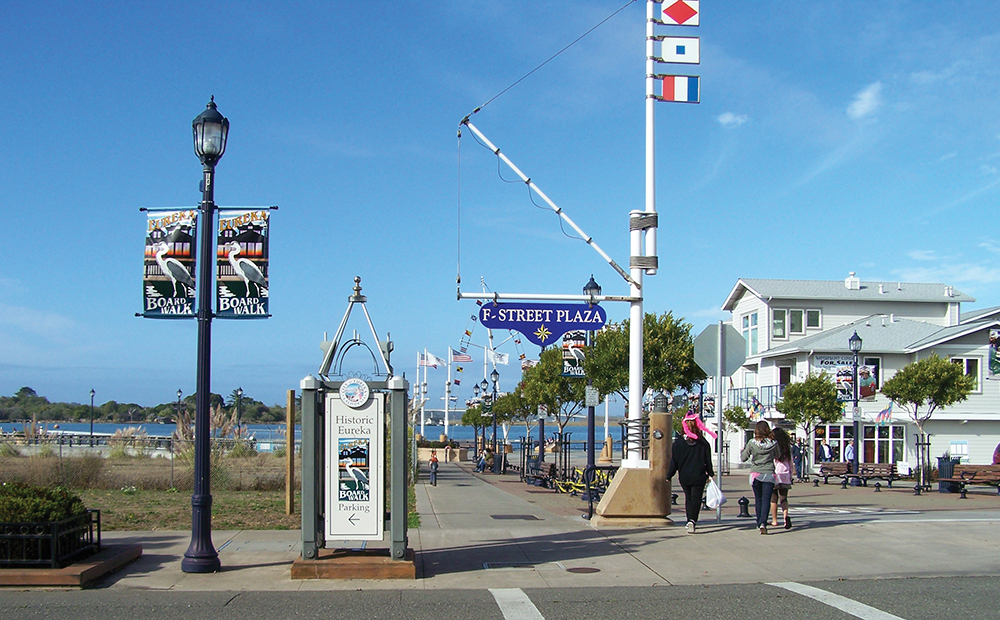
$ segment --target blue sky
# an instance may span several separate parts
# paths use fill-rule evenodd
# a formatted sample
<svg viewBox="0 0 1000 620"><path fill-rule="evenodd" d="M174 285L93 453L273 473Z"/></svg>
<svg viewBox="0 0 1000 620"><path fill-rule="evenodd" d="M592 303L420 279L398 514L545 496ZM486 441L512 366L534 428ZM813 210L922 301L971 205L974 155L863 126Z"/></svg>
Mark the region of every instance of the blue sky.
<svg viewBox="0 0 1000 620"><path fill-rule="evenodd" d="M240 385L248 395L272 405L320 365L322 332L334 333L346 308L354 277L360 275L375 328L395 340L394 366L412 380L417 350L442 355L459 344L475 303L455 300L459 263L463 290L478 290L481 277L493 291L578 294L592 273L608 294L628 294L627 285L593 250L563 234L556 216L532 205L525 185L500 180L496 158L465 132L459 146L458 121L624 5L624 0L356 2L237 3L49 2L7 4L0 22L0 202L0 395L27 385L53 400L85 403L94 388L97 399L154 405L194 391L196 323L139 319L145 216L138 207L195 206L201 167L193 153L190 124L212 95L232 124L229 145L217 169L215 202L224 206L280 205L272 217L270 303L273 317L264 321L213 321L213 392L227 394ZM657 204L660 215L660 274L646 279L646 310L683 316L696 330L728 316L718 309L739 277L840 280L854 270L862 280L945 282L978 299L970 308L1000 305L1000 234L984 225L995 213L1000 187L1000 23L994 1L703 1L700 28L658 28L658 33L701 37L702 102L697 105L660 103L656 108ZM644 2L638 1L475 114L472 121L620 264L628 264L628 212L644 203ZM432 400L443 395L444 370L430 370ZM519 371L501 366L501 389L511 388ZM627 317L627 304L608 304L610 321ZM460 398L475 375L467 364ZM363 319L348 326L368 338ZM485 331L478 326L473 342L483 344Z"/></svg>

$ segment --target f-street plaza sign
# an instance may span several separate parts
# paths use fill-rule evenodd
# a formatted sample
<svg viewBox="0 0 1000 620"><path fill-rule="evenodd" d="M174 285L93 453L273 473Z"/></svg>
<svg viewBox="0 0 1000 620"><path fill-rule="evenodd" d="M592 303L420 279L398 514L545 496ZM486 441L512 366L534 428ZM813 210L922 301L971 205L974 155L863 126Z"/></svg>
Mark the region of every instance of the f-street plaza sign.
<svg viewBox="0 0 1000 620"><path fill-rule="evenodd" d="M531 342L543 347L553 344L565 333L576 330L593 331L601 329L606 324L606 311L597 304L586 304L502 303L489 301L480 308L479 317L483 326L492 329L506 329L520 332Z"/></svg>

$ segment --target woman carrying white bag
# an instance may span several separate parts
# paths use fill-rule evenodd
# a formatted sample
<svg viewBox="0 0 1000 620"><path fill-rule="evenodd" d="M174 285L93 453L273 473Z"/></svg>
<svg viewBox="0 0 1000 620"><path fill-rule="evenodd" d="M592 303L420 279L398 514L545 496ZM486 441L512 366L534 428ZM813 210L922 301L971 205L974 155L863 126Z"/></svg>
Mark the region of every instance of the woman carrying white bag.
<svg viewBox="0 0 1000 620"><path fill-rule="evenodd" d="M711 456L711 447L703 435L703 430L714 437L715 433L705 427L700 418L695 414L690 414L682 420L683 435L674 440L672 454L667 476L669 481L676 472L685 496L686 530L689 534L695 533L706 484L714 474Z"/></svg>

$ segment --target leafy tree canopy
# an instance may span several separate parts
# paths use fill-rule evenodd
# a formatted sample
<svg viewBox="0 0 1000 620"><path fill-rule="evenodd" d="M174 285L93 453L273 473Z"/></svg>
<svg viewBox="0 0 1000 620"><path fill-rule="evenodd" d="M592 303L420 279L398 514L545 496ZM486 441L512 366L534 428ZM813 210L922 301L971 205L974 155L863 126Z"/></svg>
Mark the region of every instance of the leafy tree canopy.
<svg viewBox="0 0 1000 620"><path fill-rule="evenodd" d="M909 364L884 383L881 390L884 395L905 409L923 434L923 426L938 407L946 407L965 400L975 388L975 378L965 374L964 366L941 358L937 354Z"/></svg>
<svg viewBox="0 0 1000 620"><path fill-rule="evenodd" d="M658 316L649 312L645 315L643 326L643 387L671 394L679 389L689 390L706 376L694 361L694 350L691 325L673 317L671 311ZM595 335L593 345L587 353L584 364L587 374L593 381L593 385L603 394L617 393L628 401L629 339L629 321L625 320L621 324L609 326Z"/></svg>

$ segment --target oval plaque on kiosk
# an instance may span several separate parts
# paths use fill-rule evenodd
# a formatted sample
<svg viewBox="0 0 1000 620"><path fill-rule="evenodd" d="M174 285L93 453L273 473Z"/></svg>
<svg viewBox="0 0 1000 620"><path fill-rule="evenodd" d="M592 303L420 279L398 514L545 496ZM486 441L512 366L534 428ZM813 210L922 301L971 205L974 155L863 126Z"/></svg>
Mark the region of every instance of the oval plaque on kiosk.
<svg viewBox="0 0 1000 620"><path fill-rule="evenodd" d="M598 305L585 303L576 304L513 303L487 302L479 310L480 321L486 328L497 329L505 329L518 331L535 344L544 347L556 342L565 333L573 330L594 331L601 329L606 324L606 311Z"/></svg>
<svg viewBox="0 0 1000 620"><path fill-rule="evenodd" d="M352 408L357 409L361 407L368 401L370 394L370 389L366 382L359 378L353 377L345 380L342 384L339 391L341 399L346 405Z"/></svg>

